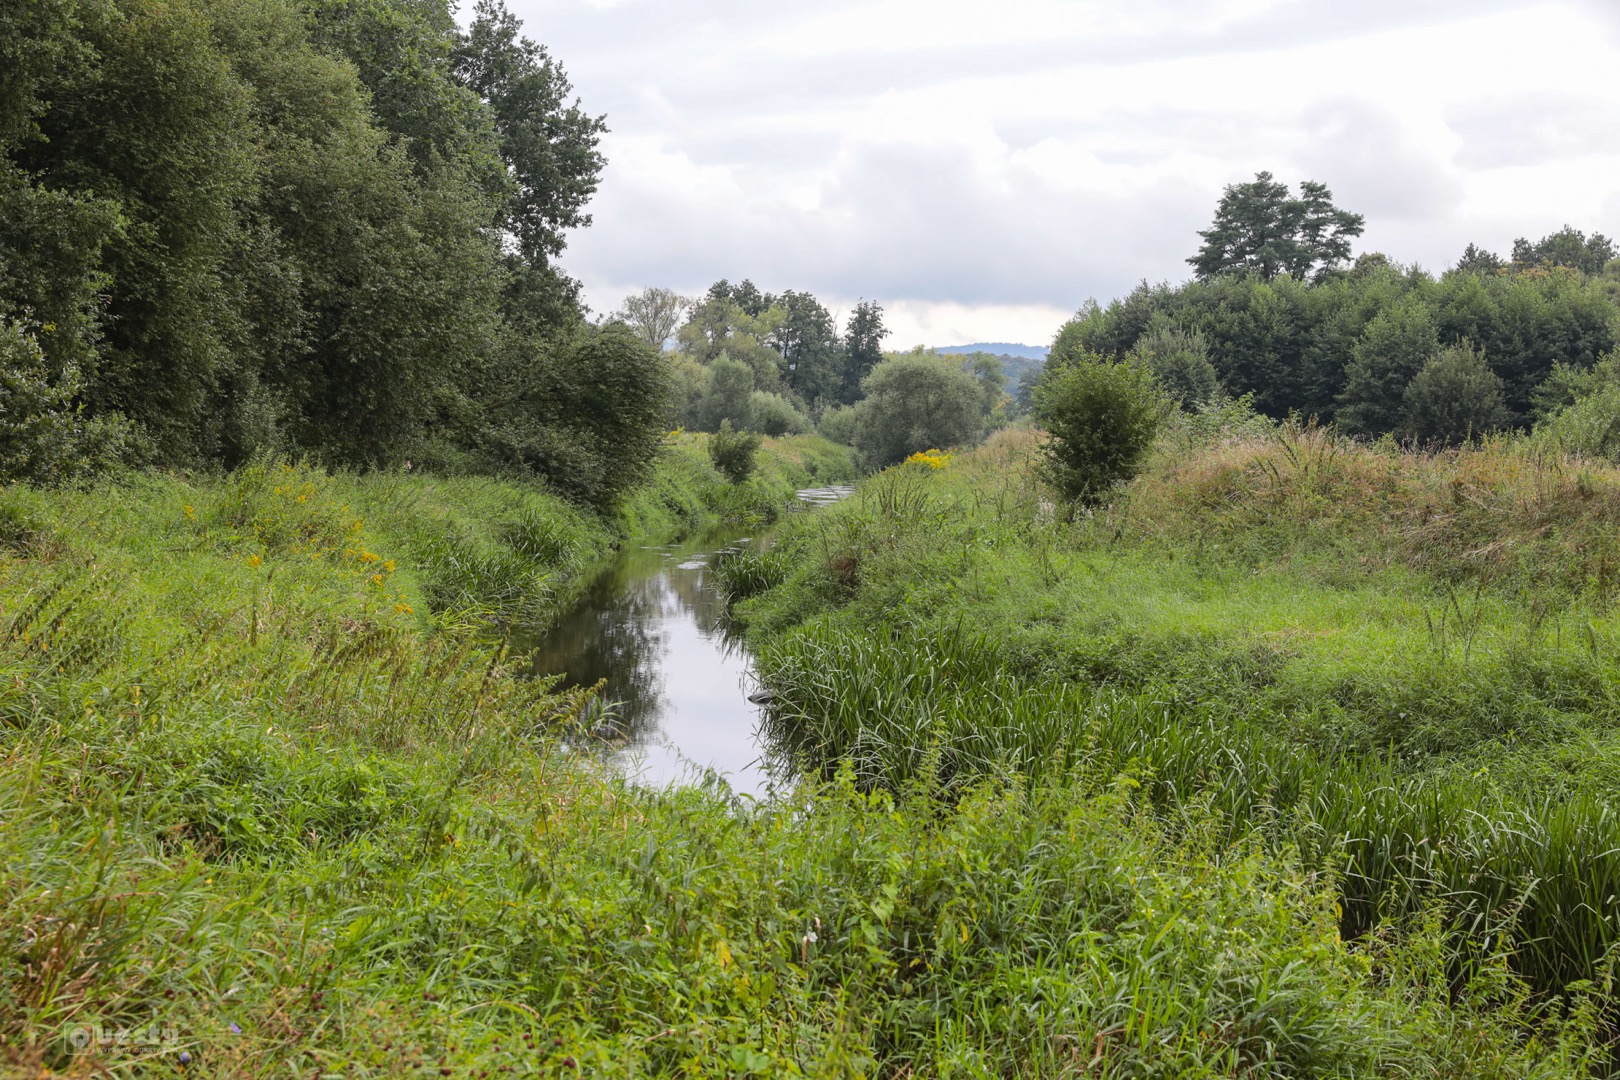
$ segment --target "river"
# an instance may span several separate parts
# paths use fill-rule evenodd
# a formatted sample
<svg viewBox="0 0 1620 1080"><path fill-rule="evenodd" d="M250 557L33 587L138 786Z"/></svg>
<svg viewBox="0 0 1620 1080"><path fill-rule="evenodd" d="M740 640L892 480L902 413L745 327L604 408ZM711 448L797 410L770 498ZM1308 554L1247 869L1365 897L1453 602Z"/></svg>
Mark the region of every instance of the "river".
<svg viewBox="0 0 1620 1080"><path fill-rule="evenodd" d="M712 579L712 563L725 549L763 542L761 537L730 530L673 544L650 546L627 545L599 575L573 610L533 644L532 671L537 675L563 673L566 687L606 682L600 697L605 709L592 719L592 731L575 740L580 751L598 754L626 775L651 786L698 782L709 769L724 777L735 792L762 797L771 779L764 769L758 735L760 709L746 699L753 687L751 659L741 639L729 633L724 602ZM800 491L799 504L809 509L844 497L851 489L835 487Z"/></svg>

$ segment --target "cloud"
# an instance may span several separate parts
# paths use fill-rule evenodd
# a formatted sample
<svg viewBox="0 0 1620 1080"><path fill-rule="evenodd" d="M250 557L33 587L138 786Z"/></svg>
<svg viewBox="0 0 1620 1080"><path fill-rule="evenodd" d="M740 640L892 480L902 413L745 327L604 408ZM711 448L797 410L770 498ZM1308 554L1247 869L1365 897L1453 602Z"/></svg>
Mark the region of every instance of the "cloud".
<svg viewBox="0 0 1620 1080"><path fill-rule="evenodd" d="M1376 105L1342 99L1318 103L1305 112L1306 144L1299 155L1300 163L1313 179L1331 178L1336 204L1368 216L1386 219L1426 219L1451 212L1463 201L1463 184L1451 168L1429 148L1421 146L1394 114Z"/></svg>
<svg viewBox="0 0 1620 1080"><path fill-rule="evenodd" d="M902 311L920 334L1028 322L1127 291L1140 279L1180 279L1223 187L1267 168L1286 181L1322 180L1340 205L1368 216L1367 244L1401 260L1445 265L1470 241L1501 246L1561 215L1589 228L1620 195L1620 161L1578 155L1583 147L1615 145L1620 86L1612 86L1620 11L1611 0L1363 0L1355 5L1285 0L1007 0L992 17L966 0L805 0L790 6L735 0L509 0L518 15L544 13L532 27L570 71L587 108L609 114L608 168L592 208L596 225L573 236L563 261L599 309L648 284L698 291L722 276L835 297L866 297ZM1536 94L1505 92L1501 72Z"/></svg>
<svg viewBox="0 0 1620 1080"><path fill-rule="evenodd" d="M1448 112L1446 120L1463 141L1455 160L1464 167L1487 169L1536 165L1582 156L1611 153L1620 142L1620 102L1592 97L1549 94L1528 94L1511 98L1498 98L1462 103Z"/></svg>

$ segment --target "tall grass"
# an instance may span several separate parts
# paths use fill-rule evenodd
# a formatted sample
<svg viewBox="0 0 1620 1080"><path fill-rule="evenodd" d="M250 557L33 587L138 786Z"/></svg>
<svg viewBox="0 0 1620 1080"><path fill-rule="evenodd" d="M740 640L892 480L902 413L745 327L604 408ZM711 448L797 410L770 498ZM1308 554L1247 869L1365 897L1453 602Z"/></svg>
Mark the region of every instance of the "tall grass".
<svg viewBox="0 0 1620 1080"><path fill-rule="evenodd" d="M759 657L761 675L777 694L766 726L773 752L789 766L827 776L849 766L861 785L892 791L956 792L1009 772L1036 784L1077 776L1094 791L1105 791L1124 777L1161 811L1213 813L1229 843L1260 826L1278 845L1302 849L1338 883L1343 935L1362 937L1389 919L1409 919L1438 903L1476 955L1495 955L1512 945L1512 966L1540 988L1562 990L1579 981L1605 978L1620 924L1620 819L1599 799L1511 800L1479 782L1418 776L1388 759L1342 760L1273 738L1264 726L1224 711L1199 713L1139 695L1063 683L1033 683L1011 673L989 643L952 634L933 641L884 641L825 627L811 627L768 646Z"/></svg>
<svg viewBox="0 0 1620 1080"><path fill-rule="evenodd" d="M1146 475L1111 506L1070 526L1046 509L1016 445L996 446L937 476L892 470L816 522L794 523L779 541L772 568L752 570L737 591L765 682L777 693L767 732L782 764L825 777L848 765L869 789L956 793L990 777L1016 775L1035 785L1073 776L1095 794L1126 778L1162 814L1212 814L1229 842L1258 829L1274 850L1295 850L1337 884L1340 933L1361 940L1438 917L1471 963L1496 956L1543 992L1607 980L1620 924L1620 826L1610 808L1616 690L1607 537L1620 501L1620 475L1503 442L1433 457L1354 445L1308 427L1167 448Z"/></svg>
<svg viewBox="0 0 1620 1080"><path fill-rule="evenodd" d="M589 700L524 678L486 633L505 583L543 571L562 593L625 524L580 517L541 493L495 482L406 477L330 477L294 467L293 474L208 483L153 477L87 492L0 492L0 1072L24 1075L1106 1076L1588 1076L1599 1054L1600 987L1555 1006L1528 997L1500 948L1456 980L1442 896L1415 911L1407 935L1340 941L1336 887L1310 844L1298 854L1239 835L1212 791L1173 802L1147 769L1103 761L1108 716L1138 732L1171 715L1148 701L1071 691L1073 712L1099 731L1065 774L1033 766L1055 735L1025 743L1016 724L960 751L945 741L901 756L898 741L1056 689L994 662L970 633L934 636L867 700L901 722L864 757L760 803L711 785L654 793L599 774L556 743ZM822 604L859 604L904 546L830 517L804 522L851 560L811 583L795 559L764 573ZM434 595L459 579L432 559L435 540L509 555L511 571L468 576L467 608ZM854 689L828 676L822 661L884 662L908 637L812 658L805 671L828 696ZM927 523L951 522L938 497L897 491L887 505ZM908 720L909 689L961 694L960 705ZM984 529L935 553L941 573L996 538ZM973 506L998 514L1024 496L992 487ZM910 770L891 794L871 778L891 758ZM666 494L678 505L706 505L672 470ZM680 526L659 493L635 512Z"/></svg>

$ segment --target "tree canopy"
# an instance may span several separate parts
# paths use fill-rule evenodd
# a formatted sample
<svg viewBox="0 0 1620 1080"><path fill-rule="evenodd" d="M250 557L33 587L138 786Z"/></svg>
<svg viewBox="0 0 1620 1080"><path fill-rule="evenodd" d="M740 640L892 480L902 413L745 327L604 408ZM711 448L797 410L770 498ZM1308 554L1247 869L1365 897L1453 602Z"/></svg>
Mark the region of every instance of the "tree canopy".
<svg viewBox="0 0 1620 1080"><path fill-rule="evenodd" d="M43 0L0 12L0 310L15 399L2 424L24 426L62 415L60 471L94 456L68 444L117 431L124 459L166 465L233 464L263 450L307 454L334 464L380 466L408 458L529 469L583 498L608 498L636 471L616 457L647 450L622 434L628 418L663 413L663 368L647 369L626 343L583 327L576 284L555 266L569 229L581 228L604 161L597 146L605 124L581 108L562 68L497 0L481 0L466 32L444 0ZM568 453L535 450L573 439Z"/></svg>
<svg viewBox="0 0 1620 1080"><path fill-rule="evenodd" d="M1226 187L1210 228L1199 233L1205 242L1197 254L1187 260L1202 281L1228 272L1250 273L1267 281L1285 274L1300 280L1332 269L1350 259L1350 240L1363 234L1364 217L1335 207L1328 187L1315 181L1303 181L1297 197L1269 172L1259 172L1253 181Z"/></svg>

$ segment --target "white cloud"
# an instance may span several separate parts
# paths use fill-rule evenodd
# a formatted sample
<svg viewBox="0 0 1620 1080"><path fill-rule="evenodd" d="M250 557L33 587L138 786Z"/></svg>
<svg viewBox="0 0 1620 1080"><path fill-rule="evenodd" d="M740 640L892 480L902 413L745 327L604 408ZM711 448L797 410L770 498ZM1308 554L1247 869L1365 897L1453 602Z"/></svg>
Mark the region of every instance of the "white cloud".
<svg viewBox="0 0 1620 1080"><path fill-rule="evenodd" d="M652 283L698 292L718 277L882 302L910 333L1005 338L1014 326L1044 342L1044 321L1087 298L1119 295L1141 279L1180 279L1223 186L1267 168L1285 180L1318 179L1369 222L1364 247L1430 266L1448 265L1469 241L1499 248L1564 224L1620 232L1620 164L1608 150L1620 129L1620 89L1610 76L1620 58L1620 10L1612 0L1428 0L1362 0L1353 6L1325 0L1009 0L993 9L961 0L807 0L788 7L745 0L508 0L569 70L587 107L609 114L608 169L593 209L596 225L574 236L563 264L585 282L591 304L608 310L627 292Z"/></svg>

